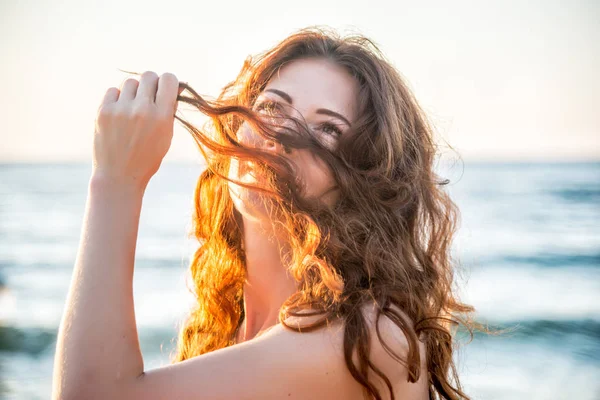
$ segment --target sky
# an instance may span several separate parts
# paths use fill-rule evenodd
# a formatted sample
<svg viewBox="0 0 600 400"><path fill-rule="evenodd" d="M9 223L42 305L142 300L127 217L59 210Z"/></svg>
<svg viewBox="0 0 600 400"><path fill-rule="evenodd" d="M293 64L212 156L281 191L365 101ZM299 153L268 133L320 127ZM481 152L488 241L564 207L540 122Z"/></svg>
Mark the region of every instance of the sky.
<svg viewBox="0 0 600 400"><path fill-rule="evenodd" d="M1 0L0 11L0 162L91 162L93 130L98 107L107 88L120 85L129 76L118 70L170 72L202 94L216 98L221 88L234 79L247 56L267 50L293 32L306 26L325 25L347 33L362 33L373 40L404 77L435 128L441 152L468 160L519 161L561 161L600 160L600 3L596 1L382 1L378 0L226 1L159 1ZM174 139L165 161L201 160L190 134L176 123ZM188 109L180 111L186 119L201 124L205 117Z"/></svg>

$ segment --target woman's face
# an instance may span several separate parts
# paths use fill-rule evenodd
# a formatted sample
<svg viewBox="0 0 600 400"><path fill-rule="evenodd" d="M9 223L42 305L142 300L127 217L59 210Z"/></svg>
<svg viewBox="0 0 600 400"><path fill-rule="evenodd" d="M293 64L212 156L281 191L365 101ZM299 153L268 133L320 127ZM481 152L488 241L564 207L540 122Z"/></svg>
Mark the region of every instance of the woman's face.
<svg viewBox="0 0 600 400"><path fill-rule="evenodd" d="M333 151L340 138L347 134L351 124L355 120L357 111L358 83L344 68L326 59L312 58L296 60L283 66L269 82L254 104L254 110L261 110L265 104L276 107L291 116L305 121L317 140ZM277 152L288 158L294 163L303 187L302 197L330 205L335 204L339 196L332 173L328 166L308 149L293 149L288 153L284 153L280 145L264 139L244 123L238 131L238 138L241 142ZM260 193L243 188L230 182L229 190L236 208L243 216L254 219L266 215ZM252 168L250 164L232 159L228 178L251 184L260 184L260 179Z"/></svg>

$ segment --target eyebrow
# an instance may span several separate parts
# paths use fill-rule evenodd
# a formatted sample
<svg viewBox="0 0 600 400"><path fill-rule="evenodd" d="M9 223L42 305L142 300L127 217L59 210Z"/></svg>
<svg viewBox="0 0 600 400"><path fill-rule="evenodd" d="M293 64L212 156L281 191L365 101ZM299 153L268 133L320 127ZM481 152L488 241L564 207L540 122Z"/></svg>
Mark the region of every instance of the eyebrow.
<svg viewBox="0 0 600 400"><path fill-rule="evenodd" d="M338 113L328 109L321 108L316 110L316 113L319 114L327 115L338 118L344 122L349 126L352 124L342 115ZM271 92L279 96L283 99L290 104L293 104L293 99L286 93L280 90L276 89L266 89L265 92Z"/></svg>

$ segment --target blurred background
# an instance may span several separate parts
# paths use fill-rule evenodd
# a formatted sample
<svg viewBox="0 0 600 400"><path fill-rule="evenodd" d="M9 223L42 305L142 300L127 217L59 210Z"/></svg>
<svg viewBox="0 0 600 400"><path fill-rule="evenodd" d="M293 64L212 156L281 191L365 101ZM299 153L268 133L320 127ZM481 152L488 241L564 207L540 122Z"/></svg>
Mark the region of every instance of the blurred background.
<svg viewBox="0 0 600 400"><path fill-rule="evenodd" d="M463 300L476 306L479 320L501 327L514 327L512 333L494 337L477 334L472 342L461 340L455 356L466 392L476 399L600 399L600 86L600 4L595 1L367 1L308 0L292 3L272 1L203 2L193 1L31 1L4 0L0 2L0 292L0 399L45 399L50 397L55 340L77 251L91 168L92 136L96 111L107 88L120 85L128 76L119 70L171 72L202 94L216 97L223 86L234 78L248 55L263 51L296 30L311 25L327 25L346 33L362 33L373 39L404 76L434 125L442 150L438 173L451 180L448 189L463 213L453 251L460 264L456 284ZM190 135L177 124L172 148L146 191L139 230L134 281L136 315L146 370L168 364L178 327L192 302L186 286L187 266L197 243L189 238L194 184L204 166ZM182 116L201 125L204 117L183 109Z"/></svg>

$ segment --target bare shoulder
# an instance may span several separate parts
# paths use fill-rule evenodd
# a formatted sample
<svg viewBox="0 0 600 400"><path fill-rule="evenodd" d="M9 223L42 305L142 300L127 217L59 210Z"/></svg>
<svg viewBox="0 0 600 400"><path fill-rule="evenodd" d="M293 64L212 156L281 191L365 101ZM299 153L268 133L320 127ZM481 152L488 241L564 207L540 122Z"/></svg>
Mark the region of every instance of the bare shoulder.
<svg viewBox="0 0 600 400"><path fill-rule="evenodd" d="M278 324L260 336L243 343L214 351L179 363L147 371L130 390L125 398L153 400L172 398L185 399L279 399L283 398L298 399L334 399L363 400L363 387L352 376L346 364L344 353L344 322L339 320L312 331L296 332ZM392 383L395 398L418 400L427 399L426 372L417 383L409 384L406 379L407 371L403 365L391 357L377 339L374 321L375 313L373 307L363 306L372 340L370 358L374 365L387 375ZM394 323L382 315L378 322L380 335L394 353L404 358L408 344L401 331ZM369 380L375 383L383 399L389 399L389 393L384 383L374 374L369 374ZM302 317L297 319L290 318L285 321L288 325L298 324L304 326L318 317Z"/></svg>
<svg viewBox="0 0 600 400"><path fill-rule="evenodd" d="M423 342L417 341L420 359L419 365L421 373L417 382L413 383L408 382L408 369L396 359L408 360L409 341L400 327L391 319L382 313L377 321L377 306L371 302L361 306L361 311L364 316L370 336L370 361L389 379L396 398L409 399L428 399L428 376L426 362L426 348ZM345 381L345 386L350 391L345 398L363 399L362 392L362 387L351 375L346 364L343 350L344 334L344 325L342 321L334 321L320 331L311 332L305 337L320 353L319 364L326 359L331 363L331 367L340 371L339 376L340 382ZM369 369L369 380L375 384L383 399L390 398L388 388L384 381L373 371ZM316 321L318 317L303 317L286 320L287 324L306 324ZM410 324L412 323L406 314L393 304L390 308ZM352 358L357 366L358 359L355 351ZM337 388L338 394L341 389Z"/></svg>
<svg viewBox="0 0 600 400"><path fill-rule="evenodd" d="M426 347L424 342L417 340L420 370L419 379L414 383L408 383L409 370L395 358L398 357L402 360L408 360L409 352L409 343L408 339L400 327L389 317L382 313L377 320L377 306L373 303L366 303L362 308L371 338L371 351L370 356L373 364L385 374L391 382L395 393L395 398L410 399L428 399L429 395ZM389 398L389 391L383 380L374 372L369 370L369 379L375 382L384 398ZM391 309L413 327L413 322L398 306L390 305Z"/></svg>

